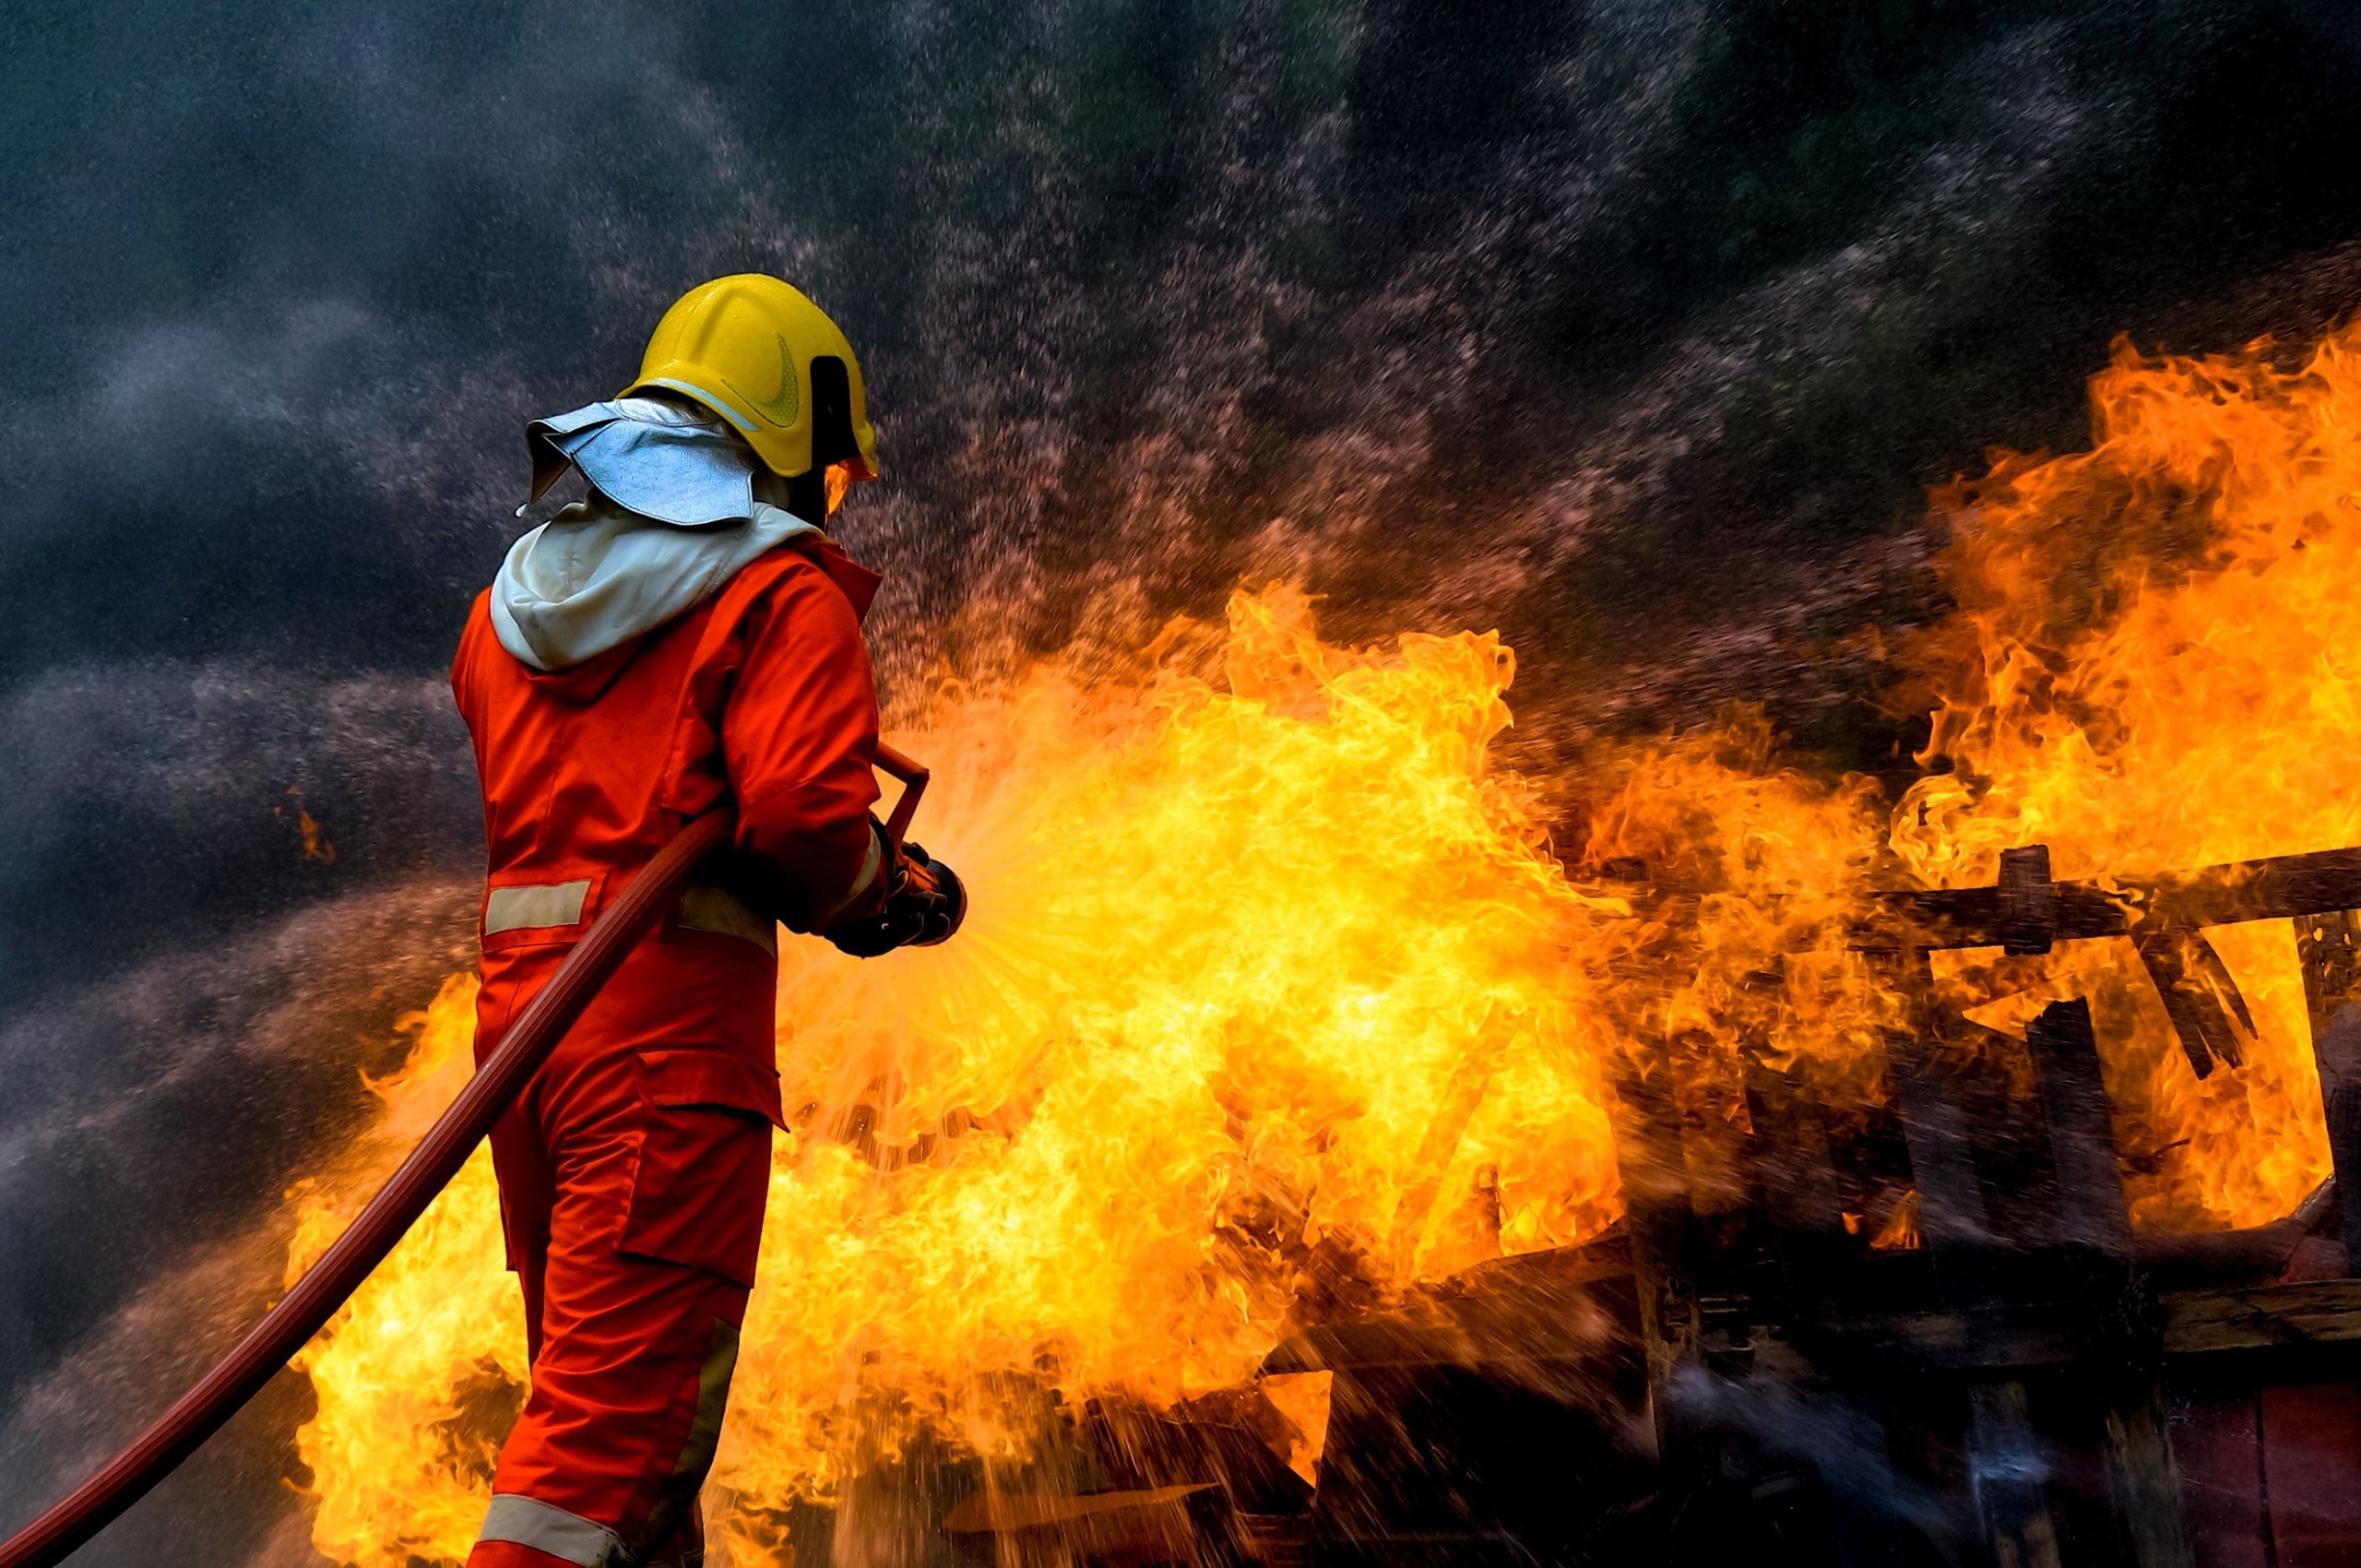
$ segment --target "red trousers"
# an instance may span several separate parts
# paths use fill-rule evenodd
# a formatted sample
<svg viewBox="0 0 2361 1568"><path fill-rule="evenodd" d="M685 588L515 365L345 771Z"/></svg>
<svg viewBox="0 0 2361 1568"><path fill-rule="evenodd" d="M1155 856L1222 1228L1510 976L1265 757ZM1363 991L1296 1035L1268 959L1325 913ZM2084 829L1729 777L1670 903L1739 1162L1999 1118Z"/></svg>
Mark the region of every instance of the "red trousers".
<svg viewBox="0 0 2361 1568"><path fill-rule="evenodd" d="M475 1566L674 1562L694 1552L694 1492L710 1461L759 1241L770 1131L780 1116L773 1058L774 927L715 889L691 889L663 930L635 949L493 1135L510 1259L524 1286L534 1351L531 1396L502 1455ZM682 823L727 799L737 806L738 876L760 879L766 908L799 931L825 924L872 866L878 707L860 624L880 579L816 539L768 552L691 611L563 672L534 670L505 651L492 620L490 591L477 597L452 671L453 695L470 731L483 795L487 856L478 1041L488 1051L575 942Z"/></svg>
<svg viewBox="0 0 2361 1568"><path fill-rule="evenodd" d="M469 1568L690 1564L702 1558L696 1494L713 1459L758 1248L778 1097L766 1005L755 1009L757 1038L734 1016L770 992L770 956L738 937L669 930L636 950L492 1135L509 1260L522 1285L532 1363L530 1397L502 1453L493 1480L495 1499ZM526 963L488 986L480 1004L480 1036L488 1051L516 1004L537 991L545 964Z"/></svg>

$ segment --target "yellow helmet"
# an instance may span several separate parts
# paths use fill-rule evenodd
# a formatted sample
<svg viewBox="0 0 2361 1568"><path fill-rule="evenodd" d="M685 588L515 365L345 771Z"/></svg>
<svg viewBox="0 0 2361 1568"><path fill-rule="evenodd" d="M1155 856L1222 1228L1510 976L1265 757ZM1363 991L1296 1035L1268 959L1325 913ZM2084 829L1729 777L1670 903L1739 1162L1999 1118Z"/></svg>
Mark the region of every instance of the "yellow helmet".
<svg viewBox="0 0 2361 1568"><path fill-rule="evenodd" d="M660 388L690 396L730 420L766 467L782 478L795 478L813 468L814 435L822 403L837 404L848 413L852 452L822 451L823 464L845 463L852 479L874 480L880 472L858 359L840 328L804 294L781 279L760 274L740 274L705 283L686 293L665 313L650 339L638 376L619 398ZM845 381L840 390L827 361L839 362ZM841 442L841 430L823 434L824 449L830 434ZM820 385L814 386L814 362L821 363Z"/></svg>

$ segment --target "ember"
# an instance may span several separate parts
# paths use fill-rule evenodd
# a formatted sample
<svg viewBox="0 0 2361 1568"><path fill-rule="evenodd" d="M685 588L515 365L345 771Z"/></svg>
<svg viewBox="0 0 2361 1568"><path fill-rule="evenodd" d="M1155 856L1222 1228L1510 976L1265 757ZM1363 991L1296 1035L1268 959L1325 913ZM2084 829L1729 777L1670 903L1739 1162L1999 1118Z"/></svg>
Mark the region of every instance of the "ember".
<svg viewBox="0 0 2361 1568"><path fill-rule="evenodd" d="M2094 449L2064 457L2010 457L1939 495L1953 617L1895 643L1896 698L1935 715L1922 778L1897 804L1787 756L1762 718L1601 755L1565 787L1582 826L1553 846L1534 790L1487 765L1513 661L1493 636L1406 636L1390 651L1323 645L1294 589L1238 595L1224 630L1177 625L1141 681L1085 687L1053 668L1001 695L948 689L919 749L938 771L925 837L971 874L977 909L966 944L866 967L803 943L782 953L780 1057L797 1131L777 1148L765 1258L710 1506L729 1562L792 1562L836 1503L838 1562L864 1477L957 1466L908 1524L1013 1550L1073 1524L1062 1551L1147 1560L1201 1537L1275 1562L1310 1538L1406 1553L1411 1541L1532 1541L1649 1516L1611 1494L1628 1469L1697 1487L1769 1375L1813 1367L1875 1409L1878 1368L1940 1366L1946 1379L1888 1401L1892 1430L1946 1432L1972 1467L2105 1426L2111 1505L2176 1483L2153 1376L2032 1397L2023 1372L2084 1332L1972 1315L2212 1281L2250 1288L2344 1269L2319 1190L2333 1162L2315 1048L2355 984L2342 860L2187 875L2211 865L2361 845L2361 801L2341 777L2361 737L2361 332L2343 331L2305 360L2118 358L2094 383ZM301 1438L324 1553L368 1568L464 1557L525 1369L488 1169L473 1166L304 1360L322 1404ZM1952 1483L1796 1451L1760 1441L1741 1509L1800 1509L1882 1562L1902 1491ZM1383 1479L1511 1452L1531 1432L1584 1459L1596 1495L1536 1523L1529 1497L1486 1515L1476 1459L1452 1520L1427 1517ZM421 1020L410 1066L385 1085L384 1157L449 1096L464 1060L469 991L457 980ZM2048 1562L2078 1504L2046 1494L2036 1469L1926 1514ZM2193 1295L2167 1301L2150 1359L2246 1344ZM367 1151L305 1194L299 1264L366 1179ZM1414 1443L1412 1409L1497 1410Z"/></svg>

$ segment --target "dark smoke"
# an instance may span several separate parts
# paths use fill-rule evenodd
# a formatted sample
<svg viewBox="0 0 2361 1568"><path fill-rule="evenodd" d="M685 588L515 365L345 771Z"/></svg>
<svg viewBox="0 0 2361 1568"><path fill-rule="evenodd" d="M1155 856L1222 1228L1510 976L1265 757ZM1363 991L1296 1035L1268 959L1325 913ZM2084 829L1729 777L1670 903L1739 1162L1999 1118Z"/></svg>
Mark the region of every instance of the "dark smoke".
<svg viewBox="0 0 2361 1568"><path fill-rule="evenodd" d="M872 638L900 703L943 654L974 664L1075 644L1118 649L1173 612L1211 612L1240 577L1299 576L1346 636L1499 624L1519 649L1522 760L1543 766L1591 733L1692 720L1730 697L1756 697L1829 766L1888 766L1898 740L1833 639L1927 613L1919 498L1987 446L2077 444L2082 381L2117 331L2183 350L2310 331L2361 299L2361 28L2336 0L1632 0L1447 6L1289 1L584 6L30 0L0 10L0 304L11 373L0 396L0 712L8 739L0 882L0 1443L55 1466L9 1466L11 1521L187 1363L185 1325L277 1266L251 1235L289 1176L362 1111L355 1067L457 957L478 852L469 759L439 682L467 604L520 525L522 420L613 391L663 303L706 275L760 267L801 282L862 345L889 470L843 523L855 551L894 573ZM303 860L293 809L324 825L336 861ZM200 1557L231 1562L262 1538L234 1531Z"/></svg>

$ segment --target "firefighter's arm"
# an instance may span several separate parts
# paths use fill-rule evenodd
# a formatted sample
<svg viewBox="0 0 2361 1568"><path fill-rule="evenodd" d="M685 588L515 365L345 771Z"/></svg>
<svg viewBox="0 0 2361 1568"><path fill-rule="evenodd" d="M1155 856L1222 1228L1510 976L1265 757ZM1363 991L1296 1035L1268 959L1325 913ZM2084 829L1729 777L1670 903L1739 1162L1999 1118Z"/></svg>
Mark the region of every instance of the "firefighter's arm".
<svg viewBox="0 0 2361 1568"><path fill-rule="evenodd" d="M785 575L747 618L744 654L722 719L723 751L739 809L737 883L759 908L798 932L811 932L882 901L891 866L869 811L880 794L872 768L879 724L873 678L856 617L842 590L815 567Z"/></svg>

